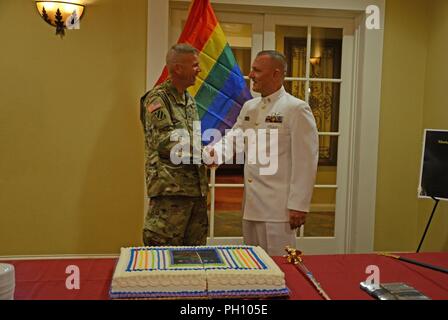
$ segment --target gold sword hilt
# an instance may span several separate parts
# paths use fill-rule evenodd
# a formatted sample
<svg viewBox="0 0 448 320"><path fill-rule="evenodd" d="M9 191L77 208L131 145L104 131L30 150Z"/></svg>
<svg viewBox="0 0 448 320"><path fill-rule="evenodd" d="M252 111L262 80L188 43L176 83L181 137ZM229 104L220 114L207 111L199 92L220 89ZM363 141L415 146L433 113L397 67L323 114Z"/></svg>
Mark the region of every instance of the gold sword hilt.
<svg viewBox="0 0 448 320"><path fill-rule="evenodd" d="M317 290L319 294L327 300L331 300L331 299L323 289L319 282L317 281L309 270L306 270L307 269L303 264L302 256L303 254L301 251L286 245L285 250L287 253L287 255L284 255L288 262L293 264L300 268L302 272L306 273L305 270L306 271L310 274L305 274L307 278L311 281ZM302 267L298 266L300 263ZM303 269L304 267L306 269L304 270Z"/></svg>
<svg viewBox="0 0 448 320"><path fill-rule="evenodd" d="M287 260L288 262L293 264L296 265L301 262L302 262L302 257L301 259L302 253L301 251L294 248L289 247L291 246L287 246L286 245L285 250L287 253L288 254L284 256Z"/></svg>

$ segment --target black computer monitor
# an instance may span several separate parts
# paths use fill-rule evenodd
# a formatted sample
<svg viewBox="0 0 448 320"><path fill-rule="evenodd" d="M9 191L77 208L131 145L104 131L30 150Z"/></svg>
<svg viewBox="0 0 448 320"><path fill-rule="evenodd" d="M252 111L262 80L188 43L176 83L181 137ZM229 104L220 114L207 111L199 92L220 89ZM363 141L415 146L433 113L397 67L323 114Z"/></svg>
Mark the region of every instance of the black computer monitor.
<svg viewBox="0 0 448 320"><path fill-rule="evenodd" d="M422 198L435 198L443 200L448 200L448 130L425 129L423 147L418 196Z"/></svg>

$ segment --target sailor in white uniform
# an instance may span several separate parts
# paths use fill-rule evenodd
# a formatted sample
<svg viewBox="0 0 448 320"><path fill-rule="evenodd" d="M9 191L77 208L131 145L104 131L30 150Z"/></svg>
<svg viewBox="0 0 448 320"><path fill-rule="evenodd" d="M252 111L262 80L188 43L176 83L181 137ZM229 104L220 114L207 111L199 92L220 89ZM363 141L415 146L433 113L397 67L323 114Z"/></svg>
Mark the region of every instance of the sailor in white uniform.
<svg viewBox="0 0 448 320"><path fill-rule="evenodd" d="M283 55L275 51L261 51L252 64L252 70L249 76L253 83L253 91L260 93L261 97L254 98L245 103L234 126L219 143L214 146L216 162L221 163L225 160L220 156L217 160L216 155L224 154L224 159L233 158L233 148L224 147L234 143L236 137L244 136L245 163L244 172L245 185L243 207L243 230L244 242L249 245L260 245L271 255L284 255L286 244L295 247L297 228L304 224L309 209L315 181L318 161L318 134L314 117L308 104L296 98L285 91L283 84L286 68L286 61ZM256 157L263 153L267 155L269 163ZM249 151L256 144L256 152ZM254 133L257 139L253 139L249 133ZM259 139L262 134L267 138Z"/></svg>

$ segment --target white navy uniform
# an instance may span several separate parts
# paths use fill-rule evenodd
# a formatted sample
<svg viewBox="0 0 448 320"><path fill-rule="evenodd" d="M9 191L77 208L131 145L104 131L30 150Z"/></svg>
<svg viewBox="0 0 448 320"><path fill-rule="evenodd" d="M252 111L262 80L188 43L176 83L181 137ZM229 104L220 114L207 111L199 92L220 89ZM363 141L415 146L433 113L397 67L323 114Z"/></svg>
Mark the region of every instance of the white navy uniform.
<svg viewBox="0 0 448 320"><path fill-rule="evenodd" d="M245 244L260 245L271 255L283 255L285 246L290 245L295 246L295 238L296 230L291 230L289 224L289 209L309 212L316 174L318 161L318 133L314 117L310 108L307 103L288 94L282 86L278 91L266 97L258 97L250 100L245 103L233 128L217 145L218 149L233 137L241 133L238 129L245 131L249 129L255 129L257 136L265 130L269 132L268 136L272 137L272 129L278 129L278 151L266 144L267 151L271 158L278 153L278 168L273 175L260 175L260 169L270 166L261 164L254 160L247 153L249 143L256 143L246 138L245 143L245 149L246 153L244 171L245 185L243 207L243 231ZM232 157L232 153L224 152L226 158ZM257 148L265 148L258 143Z"/></svg>

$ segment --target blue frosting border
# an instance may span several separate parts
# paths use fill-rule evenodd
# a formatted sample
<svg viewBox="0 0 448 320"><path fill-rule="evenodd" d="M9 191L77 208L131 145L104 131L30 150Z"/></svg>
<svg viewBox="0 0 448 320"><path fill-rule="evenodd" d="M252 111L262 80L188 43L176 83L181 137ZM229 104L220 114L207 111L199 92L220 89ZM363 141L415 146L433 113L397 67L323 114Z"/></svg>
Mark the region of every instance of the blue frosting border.
<svg viewBox="0 0 448 320"><path fill-rule="evenodd" d="M286 296L290 294L290 290L286 287L282 289L265 289L243 290L236 290L208 291L192 291L170 292L152 292L148 291L136 292L114 292L111 290L109 291L109 295L111 299L127 298L159 298L182 297L186 298L189 297L222 297L227 296L242 297L246 296L255 297L278 296Z"/></svg>

